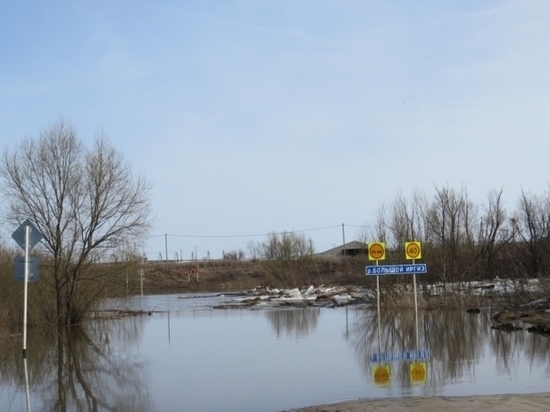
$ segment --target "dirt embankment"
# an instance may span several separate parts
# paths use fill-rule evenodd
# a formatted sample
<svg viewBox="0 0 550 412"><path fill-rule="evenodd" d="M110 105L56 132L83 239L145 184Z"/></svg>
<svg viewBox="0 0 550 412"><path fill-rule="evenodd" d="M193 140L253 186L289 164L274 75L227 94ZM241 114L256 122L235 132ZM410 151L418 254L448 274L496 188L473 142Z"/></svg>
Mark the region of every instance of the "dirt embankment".
<svg viewBox="0 0 550 412"><path fill-rule="evenodd" d="M296 284L284 284L273 275L262 261L248 261L228 260L173 263L175 262L148 263L146 267L144 287L147 293L155 293L179 290L199 290L203 291L236 290L247 290L258 286L269 287L306 287L311 284L320 285L347 285L366 286L373 282L364 275L365 260L345 259L328 259L314 261L307 271L303 271L296 275ZM193 272L198 270L198 274Z"/></svg>
<svg viewBox="0 0 550 412"><path fill-rule="evenodd" d="M523 412L540 412L550 410L550 393L542 393L540 394L496 395L484 396L448 397L425 397L421 396L415 397L354 400L340 403L316 406L300 409L294 409L293 412L362 412L366 411L381 412L438 412L442 411L453 412L476 412L482 410L486 412L508 411Z"/></svg>

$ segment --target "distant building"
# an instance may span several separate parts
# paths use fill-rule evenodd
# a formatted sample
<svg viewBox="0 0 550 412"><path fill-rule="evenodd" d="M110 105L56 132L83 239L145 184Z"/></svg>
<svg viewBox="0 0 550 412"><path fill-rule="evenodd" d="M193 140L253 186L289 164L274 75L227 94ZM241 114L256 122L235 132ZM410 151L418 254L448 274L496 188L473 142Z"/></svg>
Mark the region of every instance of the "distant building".
<svg viewBox="0 0 550 412"><path fill-rule="evenodd" d="M317 256L322 257L334 257L351 256L366 255L367 251L367 244L363 242L357 241L352 241L347 243L325 251L317 254Z"/></svg>

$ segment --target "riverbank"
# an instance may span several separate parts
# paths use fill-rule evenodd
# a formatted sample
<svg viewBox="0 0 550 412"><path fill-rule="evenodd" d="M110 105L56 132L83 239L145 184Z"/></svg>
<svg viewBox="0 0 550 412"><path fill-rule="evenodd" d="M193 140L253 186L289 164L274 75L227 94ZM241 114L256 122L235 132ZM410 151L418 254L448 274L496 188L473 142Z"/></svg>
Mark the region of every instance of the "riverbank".
<svg viewBox="0 0 550 412"><path fill-rule="evenodd" d="M368 286L375 286L374 279L367 278L364 273L367 258L353 258L347 259L326 258L314 260L310 268L299 275L296 280L296 284L286 285L274 276L266 266L266 261L258 260L219 260L175 263L151 262L145 266L145 280L144 287L146 293L168 293L178 290L201 291L239 291L252 289L258 286L267 287L306 287L312 284ZM139 283L137 278L130 281L130 287L134 293L139 292Z"/></svg>
<svg viewBox="0 0 550 412"><path fill-rule="evenodd" d="M550 393L534 394L495 395L479 396L451 397L416 397L354 400L331 404L314 406L292 410L287 412L369 412L441 412L476 412L480 411L487 412L507 411L522 412L540 412L550 410Z"/></svg>

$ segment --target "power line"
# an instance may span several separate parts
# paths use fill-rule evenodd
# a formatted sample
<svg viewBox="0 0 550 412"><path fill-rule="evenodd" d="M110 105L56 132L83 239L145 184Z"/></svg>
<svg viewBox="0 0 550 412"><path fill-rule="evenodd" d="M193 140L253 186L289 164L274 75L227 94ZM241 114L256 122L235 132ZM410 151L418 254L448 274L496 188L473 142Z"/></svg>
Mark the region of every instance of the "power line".
<svg viewBox="0 0 550 412"><path fill-rule="evenodd" d="M169 236L174 237L200 238L233 238L252 237L267 236L272 233L303 233L324 230L339 228L342 226L340 225L336 225L330 226L310 229L296 230L277 232L273 231L266 233L237 234L229 235L208 235L186 234L172 234L168 233L157 235L149 236L149 238L153 238ZM344 225L351 227L362 227L360 226Z"/></svg>

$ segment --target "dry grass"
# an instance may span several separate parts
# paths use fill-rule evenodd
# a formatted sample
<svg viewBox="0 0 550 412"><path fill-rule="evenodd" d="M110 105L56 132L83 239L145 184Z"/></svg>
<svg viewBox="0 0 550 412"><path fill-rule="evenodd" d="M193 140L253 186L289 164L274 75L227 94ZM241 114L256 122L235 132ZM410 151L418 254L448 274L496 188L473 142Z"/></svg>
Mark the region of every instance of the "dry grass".
<svg viewBox="0 0 550 412"><path fill-rule="evenodd" d="M269 262L258 260L220 260L216 261L200 261L196 263L187 262L179 263L149 263L146 268L146 278L145 283L147 291L156 292L191 288L196 289L197 283L195 278L188 279L187 270L193 268L199 268L199 281L201 290L246 290L257 286L284 287L286 286L271 273ZM310 285L346 285L376 287L375 277L365 277L366 258L355 257L346 259L332 258L315 258L307 265L292 274L297 287L306 287Z"/></svg>

